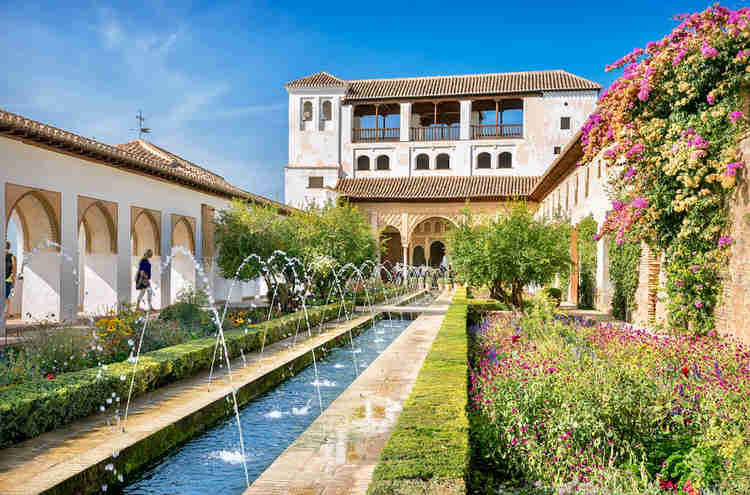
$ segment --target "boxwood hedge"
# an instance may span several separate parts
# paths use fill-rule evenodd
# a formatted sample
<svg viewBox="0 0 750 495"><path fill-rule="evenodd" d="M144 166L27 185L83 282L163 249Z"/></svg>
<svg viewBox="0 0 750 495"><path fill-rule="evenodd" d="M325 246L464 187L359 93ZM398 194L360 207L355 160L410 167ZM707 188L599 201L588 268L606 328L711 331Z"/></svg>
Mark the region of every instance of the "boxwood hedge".
<svg viewBox="0 0 750 495"><path fill-rule="evenodd" d="M53 380L36 381L8 387L0 391L0 449L62 426L75 420L98 412L104 401L114 393L124 401L131 381L132 364L126 361L108 365L107 369L93 368L59 375ZM207 337L143 354L140 358L134 384L133 396L156 389L164 385L196 374L209 367L214 351L215 337ZM227 347L231 358L239 357L240 351L251 352L260 349L265 334L265 346L278 341L295 331L298 324L305 325L303 312L298 312L269 321L248 326L248 331L238 329L225 331ZM339 304L310 308L308 315L311 326L337 316ZM364 304L364 296L358 296L354 304ZM376 302L384 297L382 292L372 297ZM395 294L397 289L386 291L389 297Z"/></svg>
<svg viewBox="0 0 750 495"><path fill-rule="evenodd" d="M372 481L368 489L368 495L443 494L465 494L464 478L469 457L467 408L467 325L468 305L465 288L458 288L456 292L439 331L426 357L410 395L375 469Z"/></svg>

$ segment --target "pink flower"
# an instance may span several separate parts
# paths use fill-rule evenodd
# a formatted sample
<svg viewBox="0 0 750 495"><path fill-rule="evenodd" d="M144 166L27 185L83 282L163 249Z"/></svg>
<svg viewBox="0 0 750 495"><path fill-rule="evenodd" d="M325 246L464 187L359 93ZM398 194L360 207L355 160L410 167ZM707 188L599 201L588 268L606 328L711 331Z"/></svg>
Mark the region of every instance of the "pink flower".
<svg viewBox="0 0 750 495"><path fill-rule="evenodd" d="M701 53L705 58L710 59L714 58L718 55L718 51L716 49L709 45L707 40L703 40L703 42L701 46Z"/></svg>
<svg viewBox="0 0 750 495"><path fill-rule="evenodd" d="M735 111L733 112L728 115L729 118L733 124L736 124L738 120L740 120L743 116L742 112L740 111Z"/></svg>
<svg viewBox="0 0 750 495"><path fill-rule="evenodd" d="M730 177L734 177L736 174L736 170L744 166L744 162L738 161L739 162L734 162L727 164L727 170L724 174L725 176Z"/></svg>
<svg viewBox="0 0 750 495"><path fill-rule="evenodd" d="M648 199L643 197L639 196L630 202L630 205L636 208L639 208L644 209L648 207Z"/></svg>
<svg viewBox="0 0 750 495"><path fill-rule="evenodd" d="M696 308L700 308L704 305L703 304L700 300L696 300L695 303L694 302Z"/></svg>
<svg viewBox="0 0 750 495"><path fill-rule="evenodd" d="M636 171L633 167L629 167L627 171L625 172L624 177L625 179L629 179L633 176L635 175Z"/></svg>
<svg viewBox="0 0 750 495"><path fill-rule="evenodd" d="M684 285L685 285L683 281L678 280L675 282L675 286L676 285L680 287L684 287Z"/></svg>
<svg viewBox="0 0 750 495"><path fill-rule="evenodd" d="M725 237L720 237L718 243L718 247L721 248L725 246L729 246L733 241L733 238L729 236Z"/></svg>
<svg viewBox="0 0 750 495"><path fill-rule="evenodd" d="M714 105L715 102L715 98L710 94L708 94L707 97L707 101L710 105Z"/></svg>
<svg viewBox="0 0 750 495"><path fill-rule="evenodd" d="M688 268L694 273L696 273L700 268L700 266L698 265L693 265Z"/></svg>

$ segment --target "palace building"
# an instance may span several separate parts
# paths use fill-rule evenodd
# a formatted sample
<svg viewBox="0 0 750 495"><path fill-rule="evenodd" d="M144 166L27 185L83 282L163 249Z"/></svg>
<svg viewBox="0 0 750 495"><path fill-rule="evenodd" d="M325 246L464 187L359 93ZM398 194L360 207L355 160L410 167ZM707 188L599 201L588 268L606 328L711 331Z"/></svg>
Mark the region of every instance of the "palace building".
<svg viewBox="0 0 750 495"><path fill-rule="evenodd" d="M285 170L285 203L300 208L311 202L322 203L342 197L357 204L376 232L386 237L388 248L385 257L388 261L436 265L442 262L445 236L468 199L474 211L493 214L511 199L529 199L537 182L595 108L600 84L561 70L385 79L344 80L323 71L285 84L289 97L289 162Z"/></svg>

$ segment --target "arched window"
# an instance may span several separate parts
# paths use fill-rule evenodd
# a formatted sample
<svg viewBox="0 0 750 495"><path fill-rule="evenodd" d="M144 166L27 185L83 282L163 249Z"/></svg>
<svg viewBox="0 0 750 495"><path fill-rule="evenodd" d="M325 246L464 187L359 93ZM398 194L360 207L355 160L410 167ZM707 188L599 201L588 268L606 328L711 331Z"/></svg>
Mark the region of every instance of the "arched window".
<svg viewBox="0 0 750 495"><path fill-rule="evenodd" d="M357 170L361 171L365 171L370 170L370 160L368 156L360 156L357 160Z"/></svg>
<svg viewBox="0 0 750 495"><path fill-rule="evenodd" d="M498 168L512 168L512 156L510 152L501 152L498 157Z"/></svg>
<svg viewBox="0 0 750 495"><path fill-rule="evenodd" d="M437 156L436 161L436 169L450 169L450 158L448 154L442 153Z"/></svg>
<svg viewBox="0 0 750 495"><path fill-rule="evenodd" d="M312 102L308 101L305 101L303 105L303 120L306 121L311 121L312 119L313 109Z"/></svg>
<svg viewBox="0 0 750 495"><path fill-rule="evenodd" d="M385 155L382 155L377 157L376 162L376 169L379 170L389 170L389 157Z"/></svg>
<svg viewBox="0 0 750 495"><path fill-rule="evenodd" d="M416 158L416 170L428 170L429 168L429 158L427 154L419 154Z"/></svg>
<svg viewBox="0 0 750 495"><path fill-rule="evenodd" d="M322 107L322 120L327 121L333 120L332 119L332 105L330 101L327 100L323 102Z"/></svg>
<svg viewBox="0 0 750 495"><path fill-rule="evenodd" d="M490 154L486 152L483 152L478 155L477 160L477 169L491 169L491 158Z"/></svg>

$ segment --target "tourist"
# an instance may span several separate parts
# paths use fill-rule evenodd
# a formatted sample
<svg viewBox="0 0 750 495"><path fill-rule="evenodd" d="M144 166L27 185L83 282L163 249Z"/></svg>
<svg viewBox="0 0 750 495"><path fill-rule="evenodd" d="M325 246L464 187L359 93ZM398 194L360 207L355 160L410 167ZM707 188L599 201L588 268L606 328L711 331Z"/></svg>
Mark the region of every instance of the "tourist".
<svg viewBox="0 0 750 495"><path fill-rule="evenodd" d="M140 260L136 277L136 289L140 291L137 300L136 310L140 310L141 302L145 294L148 302L150 312L154 312L152 301L153 292L150 281L151 277L151 264L149 260L153 254L152 250L148 249L144 254L142 259Z"/></svg>
<svg viewBox="0 0 750 495"><path fill-rule="evenodd" d="M9 320L10 302L11 294L13 291L15 285L17 264L15 256L11 252L11 243L6 241L5 270L5 320Z"/></svg>
<svg viewBox="0 0 750 495"><path fill-rule="evenodd" d="M455 288L455 282L454 278L455 276L452 268L452 264L448 264L448 275L450 284L450 288L453 289Z"/></svg>

